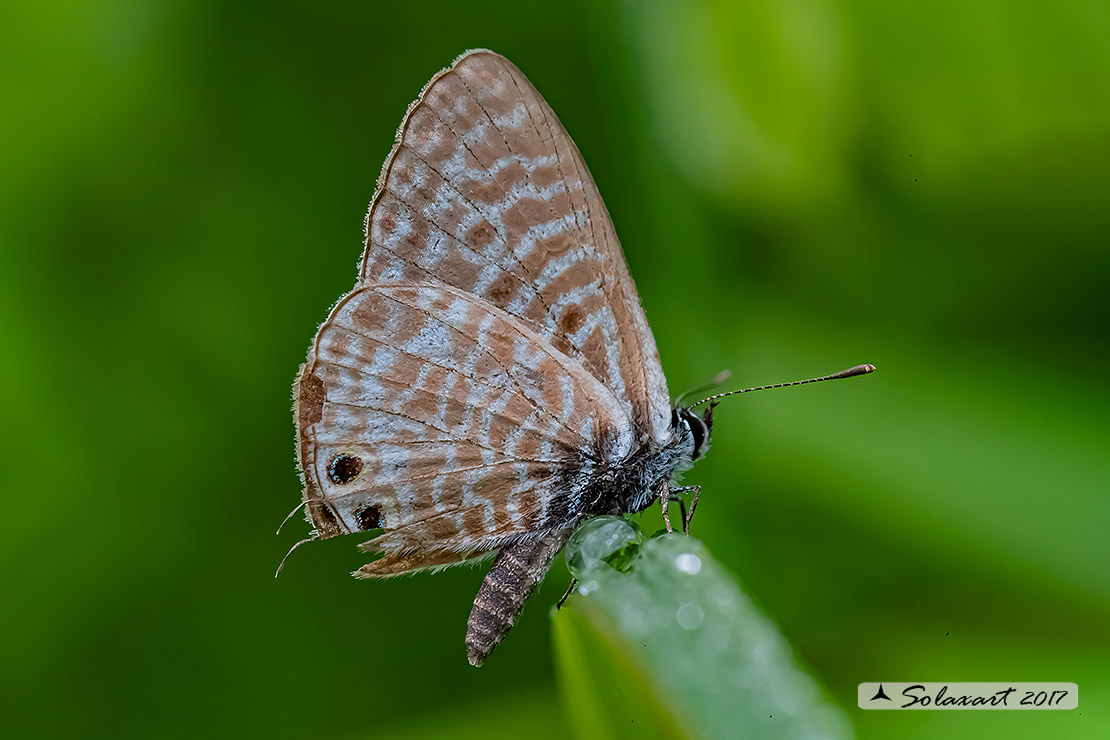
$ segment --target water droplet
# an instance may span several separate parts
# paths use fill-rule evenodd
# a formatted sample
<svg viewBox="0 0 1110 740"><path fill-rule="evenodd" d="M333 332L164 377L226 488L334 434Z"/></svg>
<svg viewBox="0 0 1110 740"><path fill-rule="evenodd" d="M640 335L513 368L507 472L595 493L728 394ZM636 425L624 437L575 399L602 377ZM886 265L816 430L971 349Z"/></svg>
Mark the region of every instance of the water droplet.
<svg viewBox="0 0 1110 740"><path fill-rule="evenodd" d="M576 578L585 579L594 569L603 568L627 572L638 555L640 546L645 540L643 533L634 523L620 517L600 516L590 520L577 529L571 537L566 547L565 556L568 568Z"/></svg>
<svg viewBox="0 0 1110 740"><path fill-rule="evenodd" d="M678 570L691 575L695 575L701 571L702 563L699 557L691 553L682 553L675 558L675 564Z"/></svg>
<svg viewBox="0 0 1110 740"><path fill-rule="evenodd" d="M700 605L690 602L682 605L678 610L676 614L676 620L683 629L690 630L695 630L701 627L704 620L704 612Z"/></svg>

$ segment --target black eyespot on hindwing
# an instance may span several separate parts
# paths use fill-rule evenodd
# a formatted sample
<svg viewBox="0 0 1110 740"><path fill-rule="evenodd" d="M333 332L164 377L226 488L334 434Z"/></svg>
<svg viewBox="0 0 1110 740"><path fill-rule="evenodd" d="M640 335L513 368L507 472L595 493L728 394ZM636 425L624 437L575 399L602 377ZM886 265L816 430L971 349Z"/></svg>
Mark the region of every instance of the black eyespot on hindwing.
<svg viewBox="0 0 1110 740"><path fill-rule="evenodd" d="M366 531L383 527L381 513L377 506L373 505L368 505L359 509L356 513L356 518L361 530Z"/></svg>
<svg viewBox="0 0 1110 740"><path fill-rule="evenodd" d="M363 463L359 457L345 453L334 456L329 462L327 468L327 473L328 477L333 483L340 484L345 484L356 478L362 469Z"/></svg>
<svg viewBox="0 0 1110 740"><path fill-rule="evenodd" d="M315 502L310 502L310 508L314 521L318 517L332 527L337 527L338 523L337 519L330 505L323 500Z"/></svg>

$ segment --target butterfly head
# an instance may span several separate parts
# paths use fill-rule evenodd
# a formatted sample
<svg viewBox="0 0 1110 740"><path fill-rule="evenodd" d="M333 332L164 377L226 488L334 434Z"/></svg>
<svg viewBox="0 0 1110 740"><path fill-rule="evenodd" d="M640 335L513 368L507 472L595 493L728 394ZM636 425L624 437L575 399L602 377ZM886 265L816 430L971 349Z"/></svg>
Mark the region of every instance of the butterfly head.
<svg viewBox="0 0 1110 740"><path fill-rule="evenodd" d="M709 439L712 426L712 405L705 412L703 416L698 416L690 408L682 407L675 407L672 411L672 429L684 453L688 455L690 461L697 460L705 454L709 446Z"/></svg>

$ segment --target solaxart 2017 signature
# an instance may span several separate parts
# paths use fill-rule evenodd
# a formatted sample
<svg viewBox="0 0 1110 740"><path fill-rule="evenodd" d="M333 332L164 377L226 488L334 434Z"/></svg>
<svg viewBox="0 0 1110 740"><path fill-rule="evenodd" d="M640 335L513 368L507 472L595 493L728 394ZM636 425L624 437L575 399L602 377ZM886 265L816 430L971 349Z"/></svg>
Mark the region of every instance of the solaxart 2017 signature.
<svg viewBox="0 0 1110 740"><path fill-rule="evenodd" d="M924 708L931 705L938 707L950 706L971 707L979 706L1008 707L1017 704L1028 706L1048 707L1062 705L1070 692L1068 690L1036 691L1025 690L1019 693L1013 685L988 695L958 694L948 694L948 685L943 685L931 697L922 683L906 687L901 693L910 700L906 703L902 704L901 708L908 708L920 703Z"/></svg>
<svg viewBox="0 0 1110 740"><path fill-rule="evenodd" d="M862 709L909 710L1069 710L1078 708L1078 687L1076 683L1060 682L888 682L862 682L858 688L858 706Z"/></svg>

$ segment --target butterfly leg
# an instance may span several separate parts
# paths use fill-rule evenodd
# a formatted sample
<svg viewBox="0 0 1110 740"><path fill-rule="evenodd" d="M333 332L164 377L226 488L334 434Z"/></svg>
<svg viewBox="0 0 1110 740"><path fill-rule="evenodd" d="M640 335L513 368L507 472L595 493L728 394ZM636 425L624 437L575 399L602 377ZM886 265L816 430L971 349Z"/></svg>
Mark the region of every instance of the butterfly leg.
<svg viewBox="0 0 1110 740"><path fill-rule="evenodd" d="M566 542L573 528L569 527L551 531L540 538L506 545L501 550L478 592L468 621L466 641L469 662L476 667L481 665L514 624L528 598L543 579L556 555Z"/></svg>
<svg viewBox="0 0 1110 740"><path fill-rule="evenodd" d="M570 584L566 591L556 604L556 610L561 609L563 605L577 586L578 582L576 578L572 577Z"/></svg>
<svg viewBox="0 0 1110 740"><path fill-rule="evenodd" d="M669 514L669 504L671 500L669 484L665 479L660 486L659 498L666 532L673 533L673 528L670 521Z"/></svg>
<svg viewBox="0 0 1110 740"><path fill-rule="evenodd" d="M693 492L689 511L684 523L684 530L687 535L689 535L690 524L699 500L701 487L699 486L692 486Z"/></svg>
<svg viewBox="0 0 1110 740"><path fill-rule="evenodd" d="M684 524L683 529L684 533L688 535L691 521L699 499L701 487L697 485L693 486L681 486L670 489L672 494L689 492L693 492L689 511L687 513L683 507L683 518Z"/></svg>

